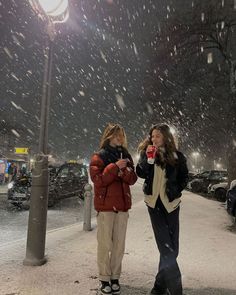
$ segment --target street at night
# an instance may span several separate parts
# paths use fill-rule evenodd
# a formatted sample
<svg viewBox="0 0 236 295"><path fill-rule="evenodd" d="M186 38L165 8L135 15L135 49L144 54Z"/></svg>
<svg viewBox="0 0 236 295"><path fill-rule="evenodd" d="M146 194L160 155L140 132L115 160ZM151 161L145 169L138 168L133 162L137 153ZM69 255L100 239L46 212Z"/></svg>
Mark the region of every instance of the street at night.
<svg viewBox="0 0 236 295"><path fill-rule="evenodd" d="M0 224L1 230L0 237L0 245L9 243L21 239L25 239L27 235L28 216L29 211L27 210L21 209L14 206L7 208L7 203L6 196L0 194L0 211L1 217ZM48 230L59 228L83 221L83 201L75 197L73 197L68 199L60 201L53 209L48 210L48 214L47 227ZM93 216L95 213L93 211Z"/></svg>
<svg viewBox="0 0 236 295"><path fill-rule="evenodd" d="M187 295L235 295L236 291L234 267L236 263L235 251L236 235L229 230L231 223L231 218L226 214L224 206L220 203L199 196L188 192L184 192L181 211L181 226L180 243L181 247L179 260L183 273L183 281ZM24 254L25 239L0 246L1 252L0 257L2 266L0 272L1 283L0 294L7 294L12 293L25 295L32 294L74 294L95 295L97 286L96 277L96 269L93 262L96 250L96 237L95 222L91 232L85 233L81 232L81 227L78 222L77 225L70 226L48 233L47 254L51 260L46 266L33 270L28 268L24 269L22 265L22 258ZM146 295L152 283L157 264L157 250L149 221L147 210L142 199L141 185L137 184L133 189L134 206L130 213L130 217L127 236L127 244L124 261L123 288L122 294L129 295ZM59 213L49 210L50 219L54 217ZM13 259L14 263L9 264L9 259ZM57 216L66 216L65 212ZM147 255L148 248L152 255ZM22 277L19 272L23 272Z"/></svg>
<svg viewBox="0 0 236 295"><path fill-rule="evenodd" d="M0 0L0 295L231 295L236 295L235 269L236 265L236 10L236 0Z"/></svg>
<svg viewBox="0 0 236 295"><path fill-rule="evenodd" d="M0 194L0 217L1 215L0 224L1 231L0 236L0 246L5 246L3 245L14 243L19 240L25 240L27 234L28 216L29 211L13 206L9 207L7 203L7 196L3 194ZM55 229L59 229L74 224L83 222L84 218L84 201L77 197L73 197L59 201L53 208L48 210L47 227L48 231ZM135 196L133 202L136 203L142 198L140 191L141 186L140 184L133 189ZM96 217L96 213L93 208L92 217ZM137 191L139 194L136 194Z"/></svg>

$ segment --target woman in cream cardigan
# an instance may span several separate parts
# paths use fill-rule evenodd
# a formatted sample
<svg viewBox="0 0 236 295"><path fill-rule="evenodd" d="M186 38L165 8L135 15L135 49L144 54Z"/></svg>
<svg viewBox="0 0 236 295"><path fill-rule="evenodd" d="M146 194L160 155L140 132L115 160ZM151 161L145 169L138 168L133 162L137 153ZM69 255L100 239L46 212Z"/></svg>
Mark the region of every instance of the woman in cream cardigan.
<svg viewBox="0 0 236 295"><path fill-rule="evenodd" d="M147 206L160 256L159 266L154 285L150 294L155 294L164 295L168 290L171 295L183 295L182 286L181 273L177 262L177 258L179 250L179 214L181 198L181 193L188 181L188 171L185 158L183 154L177 150L173 136L168 125L154 125L150 130L148 138L143 141L139 146L140 158L136 168L137 175L145 180L143 189L145 196L145 202ZM153 144L156 148L156 152L155 159L153 164L148 164L147 155L153 148Z"/></svg>

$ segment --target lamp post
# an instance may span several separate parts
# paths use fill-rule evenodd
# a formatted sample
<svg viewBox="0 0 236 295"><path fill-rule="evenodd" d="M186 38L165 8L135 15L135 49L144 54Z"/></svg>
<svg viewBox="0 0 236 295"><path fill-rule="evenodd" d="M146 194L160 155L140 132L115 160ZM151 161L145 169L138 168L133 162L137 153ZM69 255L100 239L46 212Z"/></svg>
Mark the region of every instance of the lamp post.
<svg viewBox="0 0 236 295"><path fill-rule="evenodd" d="M55 37L55 23L65 22L69 15L68 4L68 0L34 0L29 1L34 11L45 21L46 29L46 40L44 56L45 56L44 70L43 87L41 105L40 130L39 143L39 151L36 157L35 166L33 171L31 195L29 216L27 237L26 256L23 262L24 265L38 266L43 264L47 261L45 255L46 226L47 222L48 192L48 126L50 106L50 95L51 81L52 61L53 41Z"/></svg>
<svg viewBox="0 0 236 295"><path fill-rule="evenodd" d="M222 164L220 163L216 163L216 167L218 170L222 170Z"/></svg>
<svg viewBox="0 0 236 295"><path fill-rule="evenodd" d="M194 164L196 171L197 173L198 171L198 157L200 156L199 152L193 152L192 155L194 159Z"/></svg>

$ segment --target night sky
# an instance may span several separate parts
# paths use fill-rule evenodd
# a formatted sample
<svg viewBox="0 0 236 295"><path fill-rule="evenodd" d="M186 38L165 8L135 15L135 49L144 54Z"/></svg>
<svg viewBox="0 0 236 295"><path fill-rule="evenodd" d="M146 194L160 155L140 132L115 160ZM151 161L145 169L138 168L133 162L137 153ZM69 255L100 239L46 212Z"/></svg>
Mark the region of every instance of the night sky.
<svg viewBox="0 0 236 295"><path fill-rule="evenodd" d="M130 151L134 153L140 140L146 135L151 124L162 122L168 123L176 129L179 136L180 149L188 155L197 150L209 160L203 162L208 165L220 157L224 159L227 137L227 128L231 125L234 114L230 110L235 109L235 100L230 93L229 84L229 70L223 58L214 50L214 63L207 64L207 51L200 55L199 43L189 49L187 45L182 51L177 49L182 37L178 31L182 25L189 26L185 21L194 22L193 14L201 21L202 13L206 8L200 5L204 1L197 1L200 6L195 6L194 1L142 0L85 0L81 1L71 0L70 5L70 17L66 24L57 25L57 36L54 42L53 73L50 114L49 143L51 153L63 159L70 159L79 156L89 159L92 152L98 149L99 140L104 128L108 122L116 122L122 124L126 129ZM45 38L43 22L35 15L27 1L0 0L0 120L4 120L10 131L16 138L18 145L31 147L33 153L37 151L44 58L43 53ZM232 18L236 18L236 14L232 9L233 1L227 1L228 8L221 0L222 14L230 8L232 12ZM189 11L188 20L184 19Z"/></svg>

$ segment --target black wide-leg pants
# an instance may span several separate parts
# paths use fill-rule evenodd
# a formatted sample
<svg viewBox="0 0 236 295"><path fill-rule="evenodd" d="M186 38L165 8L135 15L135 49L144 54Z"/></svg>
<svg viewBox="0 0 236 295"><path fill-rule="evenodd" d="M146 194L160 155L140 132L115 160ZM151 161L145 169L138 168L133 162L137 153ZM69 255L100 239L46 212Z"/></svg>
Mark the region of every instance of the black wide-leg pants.
<svg viewBox="0 0 236 295"><path fill-rule="evenodd" d="M167 212L159 197L156 204L155 208L148 207L148 209L153 229L156 241L160 254L160 260L155 282L154 287L161 292L165 293L167 288L171 295L182 295L182 284L181 275L177 261L177 258L179 250L179 207L170 213Z"/></svg>

